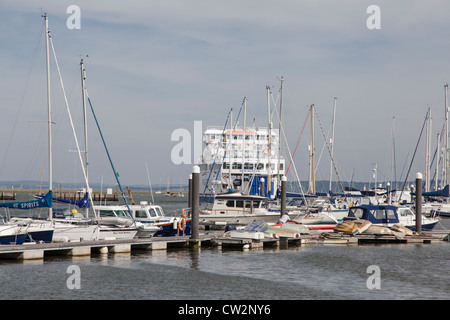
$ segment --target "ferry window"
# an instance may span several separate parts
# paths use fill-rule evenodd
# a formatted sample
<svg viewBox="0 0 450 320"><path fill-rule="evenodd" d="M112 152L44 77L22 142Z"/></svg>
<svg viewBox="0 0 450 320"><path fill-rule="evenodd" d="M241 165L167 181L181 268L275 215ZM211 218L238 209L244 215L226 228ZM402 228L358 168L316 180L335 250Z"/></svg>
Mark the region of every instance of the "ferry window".
<svg viewBox="0 0 450 320"><path fill-rule="evenodd" d="M233 169L242 169L242 163L233 163L232 166Z"/></svg>
<svg viewBox="0 0 450 320"><path fill-rule="evenodd" d="M251 208L251 201L247 201L249 200L245 201L245 208Z"/></svg>
<svg viewBox="0 0 450 320"><path fill-rule="evenodd" d="M260 201L258 200L254 201L253 202L253 208L259 208L260 204Z"/></svg>
<svg viewBox="0 0 450 320"><path fill-rule="evenodd" d="M215 139L216 138L214 134L211 134L211 139Z"/></svg>
<svg viewBox="0 0 450 320"><path fill-rule="evenodd" d="M388 209L386 210L387 216L387 218L390 219L396 219L395 213L394 210L390 209Z"/></svg>
<svg viewBox="0 0 450 320"><path fill-rule="evenodd" d="M229 169L229 166L227 162L224 162L223 165L224 170L225 169Z"/></svg>
<svg viewBox="0 0 450 320"><path fill-rule="evenodd" d="M227 200L226 205L228 207L234 207L234 200Z"/></svg>
<svg viewBox="0 0 450 320"><path fill-rule="evenodd" d="M243 208L244 204L244 201L242 200L237 200L236 203L236 207Z"/></svg>
<svg viewBox="0 0 450 320"><path fill-rule="evenodd" d="M147 217L146 212L145 210L136 210L135 215L136 218L145 218Z"/></svg>
<svg viewBox="0 0 450 320"><path fill-rule="evenodd" d="M151 208L150 211L150 216L152 217L156 217L157 215L157 214L154 208Z"/></svg>
<svg viewBox="0 0 450 320"><path fill-rule="evenodd" d="M280 163L280 165L279 170L283 170L283 163Z"/></svg>
<svg viewBox="0 0 450 320"><path fill-rule="evenodd" d="M261 204L261 208L266 208L267 203L264 201L262 201Z"/></svg>
<svg viewBox="0 0 450 320"><path fill-rule="evenodd" d="M260 163L257 165L257 169L260 170L264 169L264 164Z"/></svg>

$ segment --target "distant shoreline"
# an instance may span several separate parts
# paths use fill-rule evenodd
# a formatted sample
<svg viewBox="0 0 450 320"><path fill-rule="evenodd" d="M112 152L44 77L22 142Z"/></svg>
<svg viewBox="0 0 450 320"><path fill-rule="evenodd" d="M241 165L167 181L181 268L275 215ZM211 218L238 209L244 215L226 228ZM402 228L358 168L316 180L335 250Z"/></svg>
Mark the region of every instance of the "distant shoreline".
<svg viewBox="0 0 450 320"><path fill-rule="evenodd" d="M0 188L0 193L15 193L13 192L20 193L36 193L45 192L49 189L27 189L19 188L15 189L7 188ZM69 189L53 189L53 192L64 193L70 193L79 192L79 190ZM132 190L131 193L134 194L148 194L152 193L154 194L158 191L142 190ZM100 192L104 193L106 192L105 188L104 190L93 190L94 193L100 193ZM185 194L188 192L182 191L176 191L176 193L181 193ZM113 190L113 193L119 193L121 192L117 190ZM164 194L167 192L165 191L161 191L160 194ZM125 190L124 193L128 193Z"/></svg>

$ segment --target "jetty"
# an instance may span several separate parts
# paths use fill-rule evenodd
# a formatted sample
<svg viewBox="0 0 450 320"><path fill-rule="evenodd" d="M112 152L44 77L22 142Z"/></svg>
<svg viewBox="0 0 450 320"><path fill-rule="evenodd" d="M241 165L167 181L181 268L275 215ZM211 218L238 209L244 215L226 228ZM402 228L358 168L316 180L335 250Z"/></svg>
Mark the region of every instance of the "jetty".
<svg viewBox="0 0 450 320"><path fill-rule="evenodd" d="M246 250L272 248L286 249L306 245L358 245L391 243L406 244L426 244L450 242L449 230L423 231L419 228L412 234L397 232L390 234L366 234L362 233L348 234L341 232L313 232L306 234L297 233L290 235L283 234L261 235L254 236L250 233L237 233L233 236L226 232L218 230L203 230L200 234L199 217L199 179L200 171L199 167L194 166L189 182L189 204L192 222L191 235L183 236L140 238L121 240L116 239L102 240L84 240L64 242L40 243L26 243L19 245L0 245L0 260L27 260L44 259L50 256L89 256L93 254L106 254L129 253L137 250L144 251L179 249L186 249L197 250L202 247L219 247L223 250L230 249ZM286 179L282 179L282 214L285 210L285 191Z"/></svg>
<svg viewBox="0 0 450 320"><path fill-rule="evenodd" d="M98 254L103 254L107 255L121 253L131 253L137 251L174 250L187 249L197 250L202 247L211 248L220 248L224 250L243 250L266 249L287 249L309 245L356 245L389 243L394 244L432 244L448 242L449 238L446 232L428 233L417 235L408 235L403 237L392 235L345 235L341 233L326 233L303 235L296 237L286 237L255 239L225 237L223 233L215 231L199 235L198 239L193 239L189 236L157 237L126 240L104 240L43 243L27 243L20 245L0 245L0 260L30 260L43 259L54 256L65 256L69 257L80 256L90 256Z"/></svg>

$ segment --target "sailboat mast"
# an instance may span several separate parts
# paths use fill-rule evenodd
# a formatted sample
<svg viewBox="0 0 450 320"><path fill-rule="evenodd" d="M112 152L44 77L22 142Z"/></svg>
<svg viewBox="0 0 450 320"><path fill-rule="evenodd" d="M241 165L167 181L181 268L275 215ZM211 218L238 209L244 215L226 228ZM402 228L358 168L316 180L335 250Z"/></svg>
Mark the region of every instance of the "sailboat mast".
<svg viewBox="0 0 450 320"><path fill-rule="evenodd" d="M444 188L449 182L448 175L450 170L448 170L448 160L449 162L448 155L448 147L449 149L448 140L448 111L449 113L448 106L448 101L447 97L448 93L448 84L445 84L444 89L445 87L445 135L444 139L445 147L444 145L445 150L444 154L443 169L445 173L446 174L442 177L444 181L443 186Z"/></svg>
<svg viewBox="0 0 450 320"><path fill-rule="evenodd" d="M281 171L280 170L281 162L281 158L282 138L282 116L283 96L283 88L284 78L282 75L280 81L281 82L280 87L280 103L279 124L279 135L278 140L279 138L278 145L278 165L277 169L278 175L278 182L280 189L281 187L281 179L283 175Z"/></svg>
<svg viewBox="0 0 450 320"><path fill-rule="evenodd" d="M87 121L86 100L86 93L85 89L86 71L84 67L84 62L82 58L80 63L81 75L82 97L84 124L84 137L85 149L84 154L85 162L86 178L88 181L88 144L87 125Z"/></svg>
<svg viewBox="0 0 450 320"><path fill-rule="evenodd" d="M312 104L310 109L311 115L311 169L310 167L311 173L311 194L315 196L315 161L314 156L315 158L314 135L314 104Z"/></svg>
<svg viewBox="0 0 450 320"><path fill-rule="evenodd" d="M45 26L46 48L46 58L47 80L47 96L48 118L48 155L49 177L49 192L52 192L52 183L53 185L52 178L52 124L51 103L51 99L50 76L50 64L49 43L49 39L50 35L48 25L48 21L47 14L44 14ZM51 220L53 215L52 206L49 209L49 215L48 219Z"/></svg>
<svg viewBox="0 0 450 320"><path fill-rule="evenodd" d="M244 97L244 115L243 126L243 130L242 153L242 168L241 185L241 189L242 191L246 189L244 187L245 169L245 155L246 147L245 149L246 135L246 113L247 103L247 99L248 98Z"/></svg>
<svg viewBox="0 0 450 320"><path fill-rule="evenodd" d="M267 169L268 167L267 182L267 196L270 197L272 179L271 178L271 164L272 166L271 159L272 138L272 130L271 132L272 126L271 116L270 105L270 87L268 86L266 87L267 91L267 99L268 119L268 162Z"/></svg>
<svg viewBox="0 0 450 320"><path fill-rule="evenodd" d="M334 158L333 160L334 150L334 136L335 118L336 106L336 102L337 98L335 96L334 100L333 115L332 124L332 128L331 147L331 157L330 164L329 183L329 191L331 191L332 187L332 172L333 164Z"/></svg>
<svg viewBox="0 0 450 320"><path fill-rule="evenodd" d="M430 167L431 139L431 120L432 122L431 115L431 109L429 106L427 114L426 131L425 161L425 192L429 192L430 190Z"/></svg>
<svg viewBox="0 0 450 320"><path fill-rule="evenodd" d="M87 121L86 100L86 89L85 85L86 75L86 71L84 67L84 63L82 58L80 64L81 78L82 96L83 112L84 122L83 120L84 128L84 139L85 149L84 153L85 163L85 170L86 178L85 176L86 181L89 181L88 176L88 144L87 125ZM86 206L85 211L85 217L88 217L88 214L89 210ZM90 194L90 189L86 191Z"/></svg>
<svg viewBox="0 0 450 320"><path fill-rule="evenodd" d="M229 176L228 181L229 189L233 190L232 177L231 179L232 173L232 146L233 128L233 108L231 108L230 113L230 133L229 137L228 146L227 148L229 153Z"/></svg>

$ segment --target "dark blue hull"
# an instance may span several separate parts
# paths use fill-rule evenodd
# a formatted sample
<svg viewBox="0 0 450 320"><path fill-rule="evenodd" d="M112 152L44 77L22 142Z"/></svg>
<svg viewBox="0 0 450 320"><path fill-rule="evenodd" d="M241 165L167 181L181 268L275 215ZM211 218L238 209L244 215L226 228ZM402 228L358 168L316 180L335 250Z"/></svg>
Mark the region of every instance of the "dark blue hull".
<svg viewBox="0 0 450 320"><path fill-rule="evenodd" d="M179 224L177 222L177 228L174 228L174 224L172 223L168 223L161 225L160 224L161 230L156 232L153 236L154 237L164 237L177 236L190 235L191 233L191 221L189 218L184 225L184 222L181 223L181 228L178 228Z"/></svg>
<svg viewBox="0 0 450 320"><path fill-rule="evenodd" d="M17 235L12 235L4 236L0 236L0 245L20 245L24 243L27 237L27 234L19 234Z"/></svg>
<svg viewBox="0 0 450 320"><path fill-rule="evenodd" d="M44 230L40 231L36 231L30 232L29 231L27 241L30 242L36 241L37 242L41 242L50 243L52 242L54 230Z"/></svg>
<svg viewBox="0 0 450 320"><path fill-rule="evenodd" d="M421 227L422 230L426 231L430 231L434 228L437 223L438 222L434 223L423 225ZM415 226L407 226L407 228L413 231L417 231L416 230Z"/></svg>

